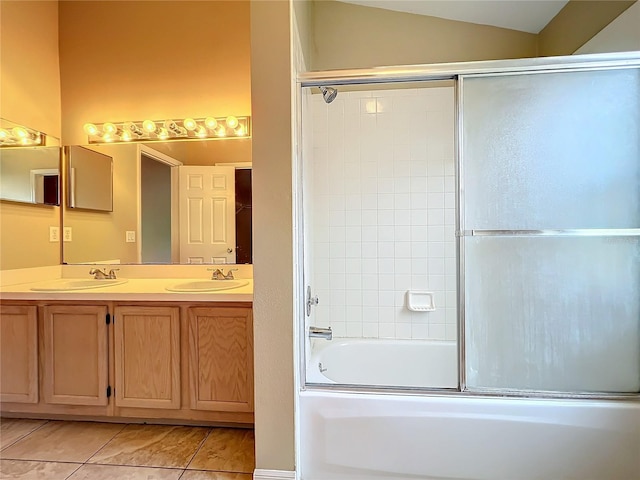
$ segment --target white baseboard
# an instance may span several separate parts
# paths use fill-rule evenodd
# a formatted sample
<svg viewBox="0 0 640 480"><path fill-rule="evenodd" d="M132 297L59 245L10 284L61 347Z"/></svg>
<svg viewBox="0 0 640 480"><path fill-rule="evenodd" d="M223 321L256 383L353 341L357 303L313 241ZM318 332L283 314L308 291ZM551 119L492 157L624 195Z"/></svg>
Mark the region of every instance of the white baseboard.
<svg viewBox="0 0 640 480"><path fill-rule="evenodd" d="M253 480L296 480L296 472L294 471L269 470L263 469L255 469L253 476Z"/></svg>

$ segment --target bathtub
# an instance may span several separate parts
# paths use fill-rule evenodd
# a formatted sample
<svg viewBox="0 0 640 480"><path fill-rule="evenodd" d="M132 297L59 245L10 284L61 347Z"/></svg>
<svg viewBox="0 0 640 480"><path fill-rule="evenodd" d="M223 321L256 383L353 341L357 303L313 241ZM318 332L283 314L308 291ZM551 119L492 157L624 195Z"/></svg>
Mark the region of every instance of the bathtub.
<svg viewBox="0 0 640 480"><path fill-rule="evenodd" d="M454 480L640 480L640 402L618 400L556 399L470 396L453 392L449 394L403 393L388 390L374 394L311 385L301 390L298 401L298 478L302 480L403 480L407 479ZM452 385L450 365L447 349L455 352L455 345L442 345L438 342L358 340L314 341L307 374L310 382L353 384L421 386L440 383L444 386ZM398 347L411 349L413 344L424 351L405 355ZM432 377L423 372L436 370ZM446 370L448 376L438 376ZM418 375L405 375L408 371Z"/></svg>
<svg viewBox="0 0 640 480"><path fill-rule="evenodd" d="M445 388L458 388L458 356L456 342L448 341L365 339L336 339L329 341L319 339L312 342L312 354L308 365L307 378L310 383L336 383L350 385L364 385Z"/></svg>

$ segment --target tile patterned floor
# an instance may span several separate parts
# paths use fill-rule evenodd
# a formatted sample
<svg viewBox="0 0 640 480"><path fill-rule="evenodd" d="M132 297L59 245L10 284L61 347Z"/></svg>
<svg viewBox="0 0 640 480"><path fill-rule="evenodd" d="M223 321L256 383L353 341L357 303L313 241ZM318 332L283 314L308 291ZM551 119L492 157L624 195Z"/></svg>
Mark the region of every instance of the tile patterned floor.
<svg viewBox="0 0 640 480"><path fill-rule="evenodd" d="M255 464L253 431L245 429L102 423L5 419L0 419L0 479L43 480L251 480Z"/></svg>

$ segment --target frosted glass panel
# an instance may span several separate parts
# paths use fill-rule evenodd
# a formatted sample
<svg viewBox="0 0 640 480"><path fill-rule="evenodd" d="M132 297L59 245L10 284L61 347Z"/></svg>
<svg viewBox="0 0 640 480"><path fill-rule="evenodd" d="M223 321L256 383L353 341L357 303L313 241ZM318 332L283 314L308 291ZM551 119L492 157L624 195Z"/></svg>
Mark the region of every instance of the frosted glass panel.
<svg viewBox="0 0 640 480"><path fill-rule="evenodd" d="M466 340L467 384L470 389L483 388L577 392L638 392L640 388L640 237L469 237L465 238Z"/></svg>
<svg viewBox="0 0 640 480"><path fill-rule="evenodd" d="M640 225L640 69L464 78L463 83L463 148L465 203L465 229L526 229L633 228Z"/></svg>

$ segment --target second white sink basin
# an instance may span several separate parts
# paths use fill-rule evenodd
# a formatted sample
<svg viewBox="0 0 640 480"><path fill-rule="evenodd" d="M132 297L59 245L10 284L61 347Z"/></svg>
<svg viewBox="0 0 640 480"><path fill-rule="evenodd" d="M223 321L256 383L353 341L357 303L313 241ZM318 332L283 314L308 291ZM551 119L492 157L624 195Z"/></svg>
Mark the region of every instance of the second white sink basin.
<svg viewBox="0 0 640 480"><path fill-rule="evenodd" d="M188 281L176 284L166 287L166 290L174 292L201 292L225 290L237 288L245 286L249 283L247 280L197 280L193 281Z"/></svg>
<svg viewBox="0 0 640 480"><path fill-rule="evenodd" d="M125 283L129 280L126 279L62 279L49 283L32 287L31 288L32 291L46 291L50 292L61 291L68 291L88 289L99 288L117 285Z"/></svg>

